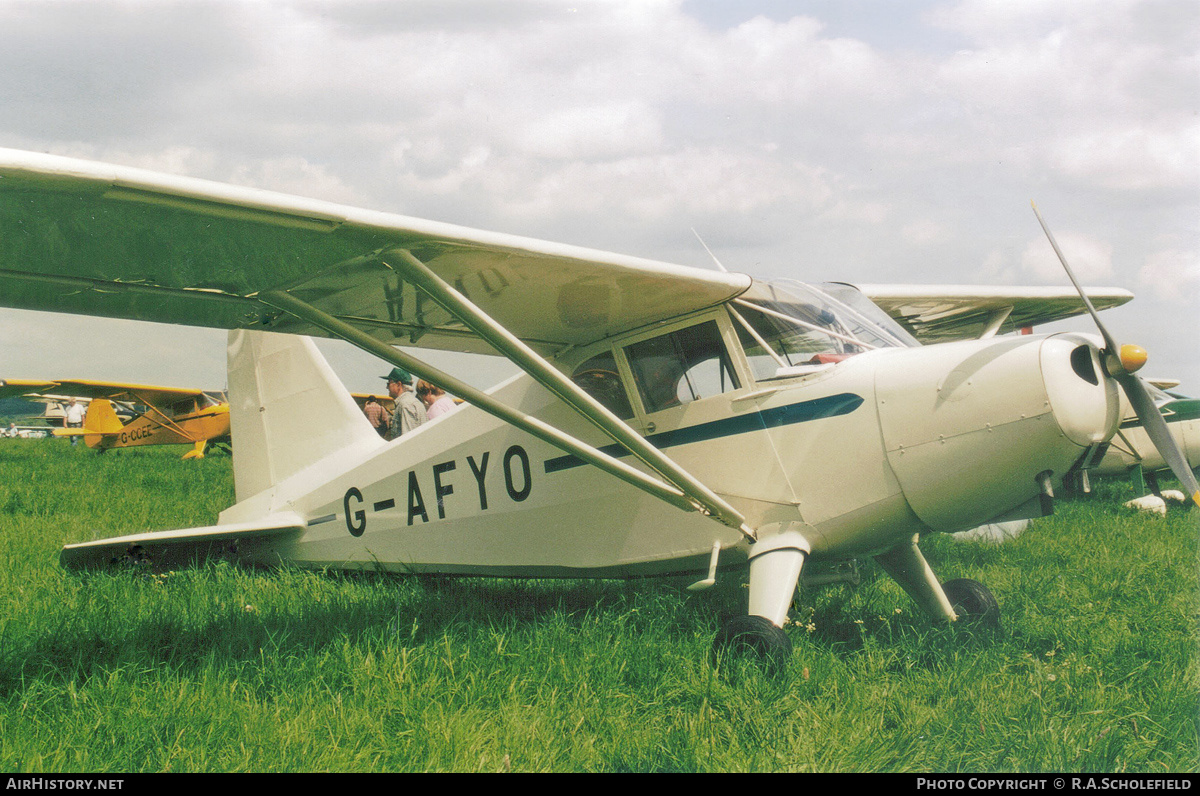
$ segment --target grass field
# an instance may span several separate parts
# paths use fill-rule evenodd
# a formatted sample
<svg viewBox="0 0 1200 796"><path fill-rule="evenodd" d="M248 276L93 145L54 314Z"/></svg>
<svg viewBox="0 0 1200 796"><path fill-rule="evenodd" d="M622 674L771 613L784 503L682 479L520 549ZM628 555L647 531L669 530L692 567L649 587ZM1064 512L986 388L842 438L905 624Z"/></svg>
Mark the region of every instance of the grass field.
<svg viewBox="0 0 1200 796"><path fill-rule="evenodd" d="M1101 483L1092 497L1060 502L1058 513L1004 546L929 537L922 547L940 578L973 577L987 584L1001 601L1005 627L998 637L934 625L869 561L861 585L801 592L789 631L796 649L787 671L771 680L750 667L714 672L707 653L721 616L744 610L745 592L731 577L710 592L690 595L676 582L518 581L389 577L293 570L251 571L220 563L158 575L131 572L79 575L60 570L56 557L62 543L147 529L210 524L233 497L229 458L179 461L180 448L132 450L104 455L57 441L0 440L0 769L12 772L367 771L584 771L1193 772L1198 769L1197 514L1176 508L1166 519L1136 516L1119 505L1133 495L1126 483Z"/></svg>

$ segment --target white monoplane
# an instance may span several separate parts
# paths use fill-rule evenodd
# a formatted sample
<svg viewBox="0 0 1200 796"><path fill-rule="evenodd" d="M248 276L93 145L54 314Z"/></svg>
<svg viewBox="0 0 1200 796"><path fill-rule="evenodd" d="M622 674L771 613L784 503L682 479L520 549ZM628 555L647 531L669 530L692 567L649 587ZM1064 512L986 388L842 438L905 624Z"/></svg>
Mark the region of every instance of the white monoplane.
<svg viewBox="0 0 1200 796"><path fill-rule="evenodd" d="M1169 463L1158 450L1143 423L1127 400L1121 402L1122 420L1106 454L1094 469L1100 475L1128 475L1139 492L1147 489L1159 495L1158 473L1171 470ZM1171 431L1189 466L1194 469L1200 466L1200 400L1177 393L1172 389L1177 382L1151 382L1146 385L1149 395Z"/></svg>
<svg viewBox="0 0 1200 796"><path fill-rule="evenodd" d="M1021 336L922 346L860 293L844 286L785 285L184 178L30 153L0 151L0 305L227 328L236 501L211 527L147 533L65 546L65 566L103 564L131 553L167 561L217 547L250 562L504 576L618 577L696 573L701 589L722 571L749 564L749 611L723 627L714 645L747 646L778 662L791 648L783 626L806 561L872 556L927 612L941 619L999 615L994 596L974 580L938 581L918 548L919 535L1045 512L1055 482L1091 461L1118 427L1117 383L1134 395L1141 386L1114 342L1080 335ZM378 438L306 334L339 337L454 393L470 403L388 443ZM524 372L484 393L393 345L501 354Z"/></svg>

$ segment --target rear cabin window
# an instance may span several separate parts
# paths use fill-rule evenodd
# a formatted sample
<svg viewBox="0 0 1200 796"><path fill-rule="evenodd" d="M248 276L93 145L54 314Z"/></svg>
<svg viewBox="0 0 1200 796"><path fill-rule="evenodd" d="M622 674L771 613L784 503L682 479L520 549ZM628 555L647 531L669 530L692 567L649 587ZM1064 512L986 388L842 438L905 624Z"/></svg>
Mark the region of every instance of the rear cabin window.
<svg viewBox="0 0 1200 796"><path fill-rule="evenodd" d="M646 411L653 412L738 389L740 384L731 364L715 320L703 323L628 346L625 351Z"/></svg>
<svg viewBox="0 0 1200 796"><path fill-rule="evenodd" d="M634 415L624 385L619 375L613 351L607 351L588 360L577 368L572 378L575 383L622 420L630 420Z"/></svg>
<svg viewBox="0 0 1200 796"><path fill-rule="evenodd" d="M195 412L197 408L195 398L190 398L175 402L171 406L171 411L174 416L189 414Z"/></svg>

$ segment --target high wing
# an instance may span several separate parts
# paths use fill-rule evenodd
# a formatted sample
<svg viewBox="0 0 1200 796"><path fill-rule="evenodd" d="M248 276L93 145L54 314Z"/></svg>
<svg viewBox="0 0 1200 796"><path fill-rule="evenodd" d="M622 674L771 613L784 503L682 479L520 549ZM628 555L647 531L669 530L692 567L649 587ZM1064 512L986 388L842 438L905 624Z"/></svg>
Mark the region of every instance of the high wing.
<svg viewBox="0 0 1200 796"><path fill-rule="evenodd" d="M395 405L395 401L390 396L364 393L351 393L351 396L361 410L368 401L373 399L383 407L389 414L394 411Z"/></svg>
<svg viewBox="0 0 1200 796"><path fill-rule="evenodd" d="M62 380L48 381L11 379L0 381L0 398L12 395L52 394L59 396L86 398L102 398L120 401L134 401L153 406L162 406L186 399L202 398L205 394L202 390L87 380Z"/></svg>
<svg viewBox="0 0 1200 796"><path fill-rule="evenodd" d="M234 329L253 329L341 338L446 389L490 413L682 509L699 510L753 538L741 514L552 366L545 357L734 299L752 286L748 275L703 270L136 169L11 150L0 150L0 306ZM392 347L398 345L504 355L654 472L640 470Z"/></svg>
<svg viewBox="0 0 1200 796"><path fill-rule="evenodd" d="M58 382L35 379L6 379L0 381L0 399L19 397L34 394L40 394L53 391Z"/></svg>
<svg viewBox="0 0 1200 796"><path fill-rule="evenodd" d="M390 344L495 354L494 350L460 320L414 286L399 258L409 254L531 348L544 355L723 302L748 289L748 276L697 269L188 178L40 154L0 149L0 304L13 307L233 329L252 328L327 336L327 331L266 307L255 298L281 290Z"/></svg>
<svg viewBox="0 0 1200 796"><path fill-rule="evenodd" d="M863 293L922 342L931 343L980 338L1073 317L1087 311L1078 294L1071 287L1020 287L961 285L871 285L856 285ZM1089 287L1086 292L1098 310L1122 305L1133 298L1133 294L1125 289L1113 287Z"/></svg>

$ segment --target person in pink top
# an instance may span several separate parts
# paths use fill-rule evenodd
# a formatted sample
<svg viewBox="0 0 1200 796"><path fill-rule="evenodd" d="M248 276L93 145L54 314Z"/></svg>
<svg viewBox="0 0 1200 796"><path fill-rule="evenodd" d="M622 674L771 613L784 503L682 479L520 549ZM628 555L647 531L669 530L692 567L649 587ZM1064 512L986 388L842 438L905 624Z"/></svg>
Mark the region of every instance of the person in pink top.
<svg viewBox="0 0 1200 796"><path fill-rule="evenodd" d="M427 418L431 420L455 408L456 404L453 399L440 388L423 380L418 380L416 387L417 395L425 405Z"/></svg>

